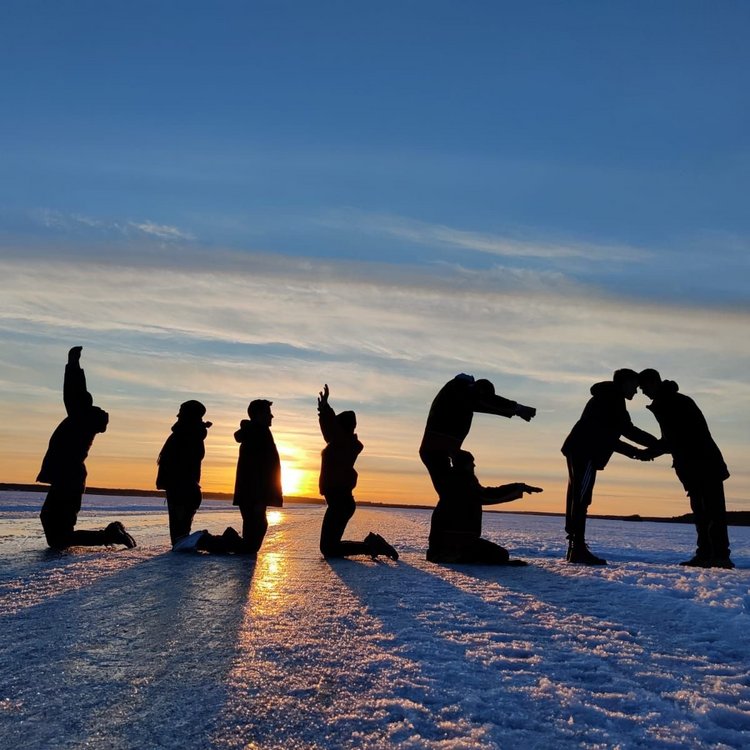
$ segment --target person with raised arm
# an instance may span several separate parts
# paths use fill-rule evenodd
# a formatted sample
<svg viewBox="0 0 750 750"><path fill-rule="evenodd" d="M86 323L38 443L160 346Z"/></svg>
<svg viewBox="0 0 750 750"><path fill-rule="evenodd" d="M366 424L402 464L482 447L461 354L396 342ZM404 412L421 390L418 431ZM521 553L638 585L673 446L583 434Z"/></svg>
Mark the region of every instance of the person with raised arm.
<svg viewBox="0 0 750 750"><path fill-rule="evenodd" d="M95 546L113 544L122 544L129 549L135 547L136 543L120 521L116 521L99 530L75 530L85 488L87 473L85 462L96 435L106 431L109 419L108 413L93 404L93 399L87 388L85 374L80 365L82 346L70 348L64 374L63 399L67 415L53 432L36 481L50 485L40 516L47 543L51 548L60 550L73 546Z"/></svg>
<svg viewBox="0 0 750 750"><path fill-rule="evenodd" d="M501 565L521 566L526 565L525 561L510 558L508 549L481 537L483 506L502 504L522 498L523 494L543 492L542 488L520 483L514 483L493 487L482 486L475 474L475 458L469 451L460 450L453 456L451 469L443 486L443 492L432 515L427 560L435 563Z"/></svg>
<svg viewBox="0 0 750 750"><path fill-rule="evenodd" d="M353 491L357 484L358 474L353 465L364 448L356 433L356 416L354 411L342 411L337 415L329 403L329 387L326 383L318 398L319 425L326 445L322 452L319 489L326 501L327 507L321 528L320 549L324 557L331 558L365 555L375 558L381 554L398 561L398 553L381 535L370 532L363 541L343 540L344 531L356 508Z"/></svg>

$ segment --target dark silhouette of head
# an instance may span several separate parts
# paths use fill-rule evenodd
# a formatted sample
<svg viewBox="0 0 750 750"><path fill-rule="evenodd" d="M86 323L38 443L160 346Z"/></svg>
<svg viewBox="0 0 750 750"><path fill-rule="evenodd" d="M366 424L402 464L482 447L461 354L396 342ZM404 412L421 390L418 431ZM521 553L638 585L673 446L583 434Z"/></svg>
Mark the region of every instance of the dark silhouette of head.
<svg viewBox="0 0 750 750"><path fill-rule="evenodd" d="M354 411L347 410L341 412L337 415L337 419L341 427L348 432L352 432L353 433L356 428L357 423L356 419L356 415Z"/></svg>
<svg viewBox="0 0 750 750"><path fill-rule="evenodd" d="M647 368L640 372L638 376L638 380L641 391L650 399L654 398L661 386L662 380L658 371L652 368Z"/></svg>
<svg viewBox="0 0 750 750"><path fill-rule="evenodd" d="M99 407L92 406L90 410L91 425L96 433L104 433L106 430L108 425L109 417L108 413Z"/></svg>
<svg viewBox="0 0 750 750"><path fill-rule="evenodd" d="M620 387L626 399L631 400L637 391L639 380L638 372L628 368L623 368L615 371L613 375L613 382Z"/></svg>
<svg viewBox="0 0 750 750"><path fill-rule="evenodd" d="M247 412L251 420L270 426L273 416L271 409L272 401L261 399L257 399L250 402Z"/></svg>
<svg viewBox="0 0 750 750"><path fill-rule="evenodd" d="M475 458L471 452L463 450L459 450L452 456L452 464L453 468L459 471L468 472L473 471L475 464Z"/></svg>
<svg viewBox="0 0 750 750"><path fill-rule="evenodd" d="M177 415L178 419L193 420L201 420L206 413L206 407L200 402L196 400L188 400L180 405L179 411Z"/></svg>

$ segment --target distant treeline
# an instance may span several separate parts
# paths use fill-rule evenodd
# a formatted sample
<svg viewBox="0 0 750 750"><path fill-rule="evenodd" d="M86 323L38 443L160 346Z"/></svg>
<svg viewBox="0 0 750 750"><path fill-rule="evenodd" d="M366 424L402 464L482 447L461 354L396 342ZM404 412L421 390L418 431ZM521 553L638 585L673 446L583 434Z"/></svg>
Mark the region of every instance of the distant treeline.
<svg viewBox="0 0 750 750"><path fill-rule="evenodd" d="M692 512L678 516L670 517L661 517L641 516L637 514L627 515L593 515L589 517L598 519L638 522L694 523ZM86 494L93 495L135 497L164 497L164 492L159 490L121 489L87 487ZM0 491L48 492L48 485L0 483ZM357 500L357 506L380 507L393 507L409 509L422 509L433 510L434 506L364 501ZM727 511L727 523L732 526L750 526L750 511ZM285 496L285 500L296 503L323 504L324 500L320 498ZM488 512L552 516L562 516L562 513L535 511L490 511ZM233 493L204 492L203 497L208 499L233 500Z"/></svg>

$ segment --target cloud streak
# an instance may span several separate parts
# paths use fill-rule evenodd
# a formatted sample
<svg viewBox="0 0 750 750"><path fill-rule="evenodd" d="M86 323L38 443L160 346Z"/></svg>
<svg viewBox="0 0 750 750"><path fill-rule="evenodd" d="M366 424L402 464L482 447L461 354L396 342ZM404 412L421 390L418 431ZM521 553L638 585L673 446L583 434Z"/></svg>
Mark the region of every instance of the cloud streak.
<svg viewBox="0 0 750 750"><path fill-rule="evenodd" d="M332 213L326 217L319 219L319 223L329 227L354 229L383 235L421 245L446 247L507 258L531 258L551 260L580 259L601 262L642 262L650 257L650 253L641 249L619 245L605 245L525 240L509 236L465 230L440 224L433 224L388 214L374 214L350 210Z"/></svg>

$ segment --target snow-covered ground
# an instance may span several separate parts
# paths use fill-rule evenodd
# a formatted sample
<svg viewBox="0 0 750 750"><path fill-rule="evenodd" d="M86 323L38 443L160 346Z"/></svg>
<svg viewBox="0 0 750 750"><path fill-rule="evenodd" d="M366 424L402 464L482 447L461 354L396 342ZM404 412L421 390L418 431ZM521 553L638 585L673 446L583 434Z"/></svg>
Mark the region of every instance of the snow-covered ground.
<svg viewBox="0 0 750 750"><path fill-rule="evenodd" d="M350 539L378 530L403 554L398 563L360 559L325 562L316 550L322 507L298 504L277 512L258 560L170 554L164 506L156 499L86 497L79 527L92 529L119 517L139 542L138 548L75 549L62 554L46 551L37 516L42 494L0 493L0 747L5 748L199 749L424 748L738 748L750 746L750 528L730 528L736 571L685 569L675 564L693 551L694 530L685 525L591 521L591 547L611 561L605 569L565 565L560 517L485 514L485 534L532 564L526 568L440 567L423 559L430 513L419 510L359 509L350 526ZM199 513L196 527L219 531L240 521L235 508L210 500Z"/></svg>

